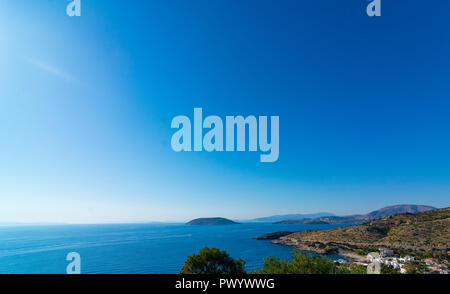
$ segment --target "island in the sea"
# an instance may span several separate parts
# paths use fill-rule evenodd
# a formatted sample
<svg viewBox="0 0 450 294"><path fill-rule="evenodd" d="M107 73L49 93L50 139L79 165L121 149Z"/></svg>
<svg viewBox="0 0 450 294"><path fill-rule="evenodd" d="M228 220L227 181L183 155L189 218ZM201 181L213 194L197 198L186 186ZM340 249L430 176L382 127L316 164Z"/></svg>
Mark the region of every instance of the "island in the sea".
<svg viewBox="0 0 450 294"><path fill-rule="evenodd" d="M198 218L190 221L185 224L189 225L227 225L238 224L238 223L228 219L220 217L215 217L211 218Z"/></svg>

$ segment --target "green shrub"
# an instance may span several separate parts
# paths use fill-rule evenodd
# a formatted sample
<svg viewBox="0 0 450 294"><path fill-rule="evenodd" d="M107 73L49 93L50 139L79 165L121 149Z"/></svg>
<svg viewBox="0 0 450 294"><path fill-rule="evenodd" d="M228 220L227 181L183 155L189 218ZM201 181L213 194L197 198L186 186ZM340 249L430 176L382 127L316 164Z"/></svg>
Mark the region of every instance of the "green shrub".
<svg viewBox="0 0 450 294"><path fill-rule="evenodd" d="M210 248L206 247L201 249L199 253L188 256L187 260L182 268L179 273L182 274L246 274L244 267L245 261L241 259L232 259L226 251L222 251L217 248Z"/></svg>

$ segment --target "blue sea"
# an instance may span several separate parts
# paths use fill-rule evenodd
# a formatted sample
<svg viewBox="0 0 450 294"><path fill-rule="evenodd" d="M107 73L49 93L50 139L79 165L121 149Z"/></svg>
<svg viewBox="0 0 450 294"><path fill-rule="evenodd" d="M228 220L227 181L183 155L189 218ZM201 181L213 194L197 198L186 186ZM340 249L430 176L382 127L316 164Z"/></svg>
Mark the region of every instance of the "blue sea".
<svg viewBox="0 0 450 294"><path fill-rule="evenodd" d="M189 226L182 224L138 224L82 225L26 226L0 227L0 274L65 274L68 263L65 258L69 252L78 252L81 257L81 271L85 274L173 274L178 272L183 265L187 256L199 251L202 247L217 247L228 252L232 257L243 258L246 262L246 270L261 268L266 256L274 256L285 259L290 259L294 248L285 246L272 244L268 241L255 240L251 238L262 234L280 231L296 231L308 229L325 229L337 226L327 225L284 225L265 223L245 223L237 225L211 226Z"/></svg>

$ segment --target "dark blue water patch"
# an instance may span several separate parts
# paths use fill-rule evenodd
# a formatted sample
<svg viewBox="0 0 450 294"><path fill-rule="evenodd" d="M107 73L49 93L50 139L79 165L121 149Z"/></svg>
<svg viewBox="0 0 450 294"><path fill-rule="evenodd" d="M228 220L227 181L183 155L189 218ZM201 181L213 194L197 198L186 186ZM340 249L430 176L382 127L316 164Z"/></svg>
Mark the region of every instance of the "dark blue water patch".
<svg viewBox="0 0 450 294"><path fill-rule="evenodd" d="M183 224L134 224L88 225L40 226L18 227L0 227L0 274L14 274L18 273L39 274L58 274L65 273L67 264L66 255L70 252L78 252L81 256L81 265L82 273L91 274L117 274L122 273L135 274L178 273L188 255L198 252L202 247L217 247L228 252L232 257L243 258L246 262L246 270L261 268L266 256L273 256L285 259L291 259L293 247L272 244L268 241L255 240L251 238L264 234L279 231L297 231L309 229L327 229L337 225L308 225L296 224L290 225L263 223L245 223L237 225L211 226L187 226Z"/></svg>

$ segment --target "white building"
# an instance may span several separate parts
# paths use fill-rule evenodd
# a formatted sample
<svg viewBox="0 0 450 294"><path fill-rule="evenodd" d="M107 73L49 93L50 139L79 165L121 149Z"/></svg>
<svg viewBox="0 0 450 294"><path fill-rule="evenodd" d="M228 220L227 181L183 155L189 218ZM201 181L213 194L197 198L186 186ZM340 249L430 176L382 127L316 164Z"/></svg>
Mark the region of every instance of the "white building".
<svg viewBox="0 0 450 294"><path fill-rule="evenodd" d="M405 262L414 262L415 261L414 257L410 256L405 256Z"/></svg>
<svg viewBox="0 0 450 294"><path fill-rule="evenodd" d="M380 248L379 250L381 257L388 257L393 256L393 251L389 249L385 248Z"/></svg>

